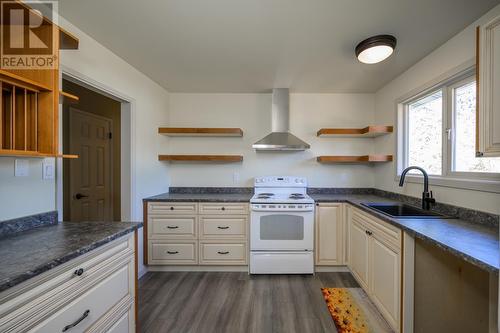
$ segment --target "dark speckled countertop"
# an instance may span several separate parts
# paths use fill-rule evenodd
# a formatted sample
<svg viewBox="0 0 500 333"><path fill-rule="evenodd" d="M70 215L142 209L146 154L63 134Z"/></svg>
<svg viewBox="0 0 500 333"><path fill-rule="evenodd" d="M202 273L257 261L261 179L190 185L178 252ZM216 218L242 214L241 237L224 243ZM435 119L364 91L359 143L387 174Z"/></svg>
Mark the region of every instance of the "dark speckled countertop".
<svg viewBox="0 0 500 333"><path fill-rule="evenodd" d="M361 204L362 203L377 202L395 202L397 201L374 195L364 195L312 194L311 196L317 203L326 202L347 202L407 232L415 237L429 242L449 252L454 254L475 265L491 272L498 272L500 264L499 231L498 228L491 227L454 218L446 219L439 218L433 219L408 219L394 218L375 211Z"/></svg>
<svg viewBox="0 0 500 333"><path fill-rule="evenodd" d="M0 292L12 287L73 259L129 233L142 226L142 223L122 222L80 222L76 223L64 222L56 225L40 227L18 233L0 239Z"/></svg>
<svg viewBox="0 0 500 333"><path fill-rule="evenodd" d="M254 193L188 193L166 193L150 197L144 199L144 201L157 202L163 202L161 201L170 202L249 202Z"/></svg>
<svg viewBox="0 0 500 333"><path fill-rule="evenodd" d="M429 242L479 267L492 272L498 272L500 264L499 234L498 227L493 227L459 219L396 219L380 213L362 205L363 202L399 202L378 195L368 194L314 194L309 194L317 203L324 202L347 202L407 232L415 237ZM166 193L144 199L144 201L185 202L249 202L252 193Z"/></svg>

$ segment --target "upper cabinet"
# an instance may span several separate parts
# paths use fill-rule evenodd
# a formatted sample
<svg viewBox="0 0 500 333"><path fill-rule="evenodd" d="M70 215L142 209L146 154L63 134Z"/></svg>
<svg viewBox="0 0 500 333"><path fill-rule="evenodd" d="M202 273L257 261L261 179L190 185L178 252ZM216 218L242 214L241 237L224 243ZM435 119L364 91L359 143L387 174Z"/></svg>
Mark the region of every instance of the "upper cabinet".
<svg viewBox="0 0 500 333"><path fill-rule="evenodd" d="M2 37L2 50L0 66L0 140L0 156L50 157L59 157L59 121L59 105L60 99L59 82L60 78L59 65L59 49L76 49L78 45L78 39L52 22L50 18L40 16L40 11L36 10L21 2L10 2L2 5L2 22L5 30L10 32ZM77 99L77 97L62 93L63 97ZM13 20L9 15L17 15L17 20ZM13 24L9 22L21 22L21 24ZM29 6L38 6L34 2Z"/></svg>
<svg viewBox="0 0 500 333"><path fill-rule="evenodd" d="M476 59L477 91L477 117L476 150L478 156L491 157L500 156L500 50L500 16L477 28L476 34Z"/></svg>

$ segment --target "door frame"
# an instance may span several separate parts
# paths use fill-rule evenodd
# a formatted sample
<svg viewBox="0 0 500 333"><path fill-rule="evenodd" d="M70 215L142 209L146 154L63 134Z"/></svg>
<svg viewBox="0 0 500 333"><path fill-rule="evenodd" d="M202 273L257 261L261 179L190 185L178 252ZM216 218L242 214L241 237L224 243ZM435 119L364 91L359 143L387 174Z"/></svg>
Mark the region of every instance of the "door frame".
<svg viewBox="0 0 500 333"><path fill-rule="evenodd" d="M109 150L108 154L109 162L109 173L110 177L109 181L110 191L109 198L108 198L111 205L111 211L112 221L115 221L114 212L114 195L115 197L114 188L114 179L113 175L114 171L114 163L113 156L114 148L113 141L109 139ZM78 113L82 114L109 122L110 128L111 133L114 133L113 120L110 118L84 111L74 107L69 107L69 129L71 129L71 118L74 113ZM70 184L69 189L71 189L71 174L69 178ZM69 137L69 141L71 144L71 134ZM71 160L69 169L71 173L71 171ZM67 206L71 209L71 203ZM71 200L71 193L65 195L69 195Z"/></svg>
<svg viewBox="0 0 500 333"><path fill-rule="evenodd" d="M136 187L136 161L135 157L136 153L135 143L136 123L136 103L135 99L93 79L73 69L61 64L59 81L62 88L62 80L65 79L105 96L115 100L121 103L121 199L121 221L140 221L141 208L135 207ZM63 168L62 159L56 159L56 208L61 220L63 215ZM59 147L63 147L62 137L62 126L59 126ZM62 119L63 106L59 103L59 119Z"/></svg>

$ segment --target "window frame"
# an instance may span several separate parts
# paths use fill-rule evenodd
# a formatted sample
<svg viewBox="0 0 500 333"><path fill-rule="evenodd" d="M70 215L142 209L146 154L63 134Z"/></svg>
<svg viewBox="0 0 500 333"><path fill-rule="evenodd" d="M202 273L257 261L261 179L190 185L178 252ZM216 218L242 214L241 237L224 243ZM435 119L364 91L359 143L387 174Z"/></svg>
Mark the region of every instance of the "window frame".
<svg viewBox="0 0 500 333"><path fill-rule="evenodd" d="M460 171L453 171L455 142L454 140L456 127L454 125L455 118L454 105L454 89L476 80L475 71L475 66L469 63L451 73L447 73L432 83L410 93L396 101L396 121L397 125L396 156L395 180L399 181L401 173L408 164L408 110L410 104L435 93L441 89L442 97L442 175L429 175L430 184L440 186L475 190L489 192L500 193L500 173L458 172ZM406 181L413 183L423 183L423 176L419 174L407 174Z"/></svg>

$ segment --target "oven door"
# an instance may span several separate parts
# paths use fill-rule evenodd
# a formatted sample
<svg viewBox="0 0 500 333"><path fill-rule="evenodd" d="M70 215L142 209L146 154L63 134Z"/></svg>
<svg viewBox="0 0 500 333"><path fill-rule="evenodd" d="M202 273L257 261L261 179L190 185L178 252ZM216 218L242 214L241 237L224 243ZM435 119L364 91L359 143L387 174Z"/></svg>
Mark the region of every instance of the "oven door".
<svg viewBox="0 0 500 333"><path fill-rule="evenodd" d="M302 212L294 212L280 211L276 212L256 211L251 211L250 241L250 246L252 251L267 251L271 250L282 251L312 251L313 247L314 215L314 211Z"/></svg>

